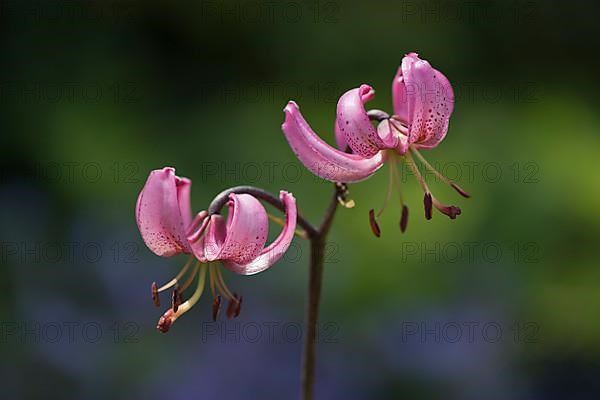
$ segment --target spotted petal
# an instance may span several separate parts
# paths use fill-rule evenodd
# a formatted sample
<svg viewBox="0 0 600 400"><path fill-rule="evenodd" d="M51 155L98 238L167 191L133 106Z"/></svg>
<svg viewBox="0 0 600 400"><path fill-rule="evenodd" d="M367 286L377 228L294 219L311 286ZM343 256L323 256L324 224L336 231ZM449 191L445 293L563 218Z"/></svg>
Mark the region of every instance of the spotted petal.
<svg viewBox="0 0 600 400"><path fill-rule="evenodd" d="M283 229L278 237L268 246L262 250L258 256L250 262L244 264L235 262L235 260L227 259L223 260L223 265L234 272L245 275L252 275L263 271L270 267L279 260L288 249L293 239L296 227L297 215L296 201L292 194L284 191L280 191L280 198L284 204L286 209L286 220Z"/></svg>
<svg viewBox="0 0 600 400"><path fill-rule="evenodd" d="M300 112L298 105L291 100L284 110L286 119L282 125L282 129L293 151L306 168L321 178L335 182L355 182L365 179L376 172L383 164L384 160L383 153L378 151L372 158L365 158L357 154L348 154L336 149L325 142L313 131Z"/></svg>
<svg viewBox="0 0 600 400"><path fill-rule="evenodd" d="M138 198L136 206L136 221L143 239L150 250L160 256L169 257L183 252L188 253L190 249L186 239L185 230L191 219L191 212L189 199L191 183L190 179L177 177L174 168L167 167L160 170L155 170L151 172Z"/></svg>
<svg viewBox="0 0 600 400"><path fill-rule="evenodd" d="M345 141L354 153L366 158L372 157L385 147L384 143L373 126L369 118L365 109L364 104L374 98L375 92L371 86L363 84L358 88L352 89L343 94L340 98L337 105L337 116L336 121L339 130L344 135Z"/></svg>
<svg viewBox="0 0 600 400"><path fill-rule="evenodd" d="M401 66L393 82L392 89L395 114L409 126L409 143L414 143L417 147L432 148L441 142L447 133L449 120L453 110L454 102L454 94L448 79L440 72L436 70L426 61L420 59L416 53L409 53L403 58Z"/></svg>
<svg viewBox="0 0 600 400"><path fill-rule="evenodd" d="M205 254L208 261L218 260L230 260L239 264L246 264L258 257L266 243L268 232L268 219L266 211L260 202L250 194L230 194L228 205L229 213L224 231L218 224L222 224L222 219L216 218L210 222L216 226L207 233Z"/></svg>

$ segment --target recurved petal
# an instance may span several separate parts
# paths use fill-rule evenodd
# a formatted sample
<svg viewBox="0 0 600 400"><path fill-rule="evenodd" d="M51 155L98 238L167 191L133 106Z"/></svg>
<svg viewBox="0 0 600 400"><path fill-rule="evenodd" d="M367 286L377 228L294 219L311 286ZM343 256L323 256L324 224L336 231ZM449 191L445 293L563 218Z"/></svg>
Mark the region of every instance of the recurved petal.
<svg viewBox="0 0 600 400"><path fill-rule="evenodd" d="M248 275L256 274L265 270L270 267L281 258L288 249L293 239L296 227L297 217L297 210L295 198L289 193L285 191L280 191L280 197L286 208L286 219L284 227L279 235L268 247L264 248L254 260L245 264L237 263L232 260L223 260L223 265L229 269L239 274Z"/></svg>
<svg viewBox="0 0 600 400"><path fill-rule="evenodd" d="M313 131L300 112L298 105L291 100L284 110L286 119L282 125L282 129L293 151L306 168L321 178L334 182L355 182L365 179L377 171L384 164L384 157L382 152L377 152L372 158L365 158L357 154L349 154L336 149L325 142Z"/></svg>
<svg viewBox="0 0 600 400"><path fill-rule="evenodd" d="M397 73L392 83L392 98L393 102L394 114L401 120L406 123L408 123L408 103L409 99L404 79L402 72L402 68L398 68Z"/></svg>
<svg viewBox="0 0 600 400"><path fill-rule="evenodd" d="M262 250L266 242L268 233L268 219L266 211L260 202L255 198L248 194L230 194L229 207L229 214L225 230L225 236L219 247L219 237L215 240L211 239L211 244L215 242L214 250L207 250L205 254L208 261L218 260L230 260L239 264L246 264L258 257ZM212 230L209 234L214 237ZM220 231L218 236L223 236ZM207 241L204 245L208 245Z"/></svg>
<svg viewBox="0 0 600 400"><path fill-rule="evenodd" d="M344 152L346 152L348 145L346 141L344 132L341 130L336 120L334 123L334 131L336 143L338 149Z"/></svg>
<svg viewBox="0 0 600 400"><path fill-rule="evenodd" d="M452 88L446 77L440 72L431 67L427 61L419 59L416 54L412 53L405 57L402 64L402 72L407 88L408 106L409 142L414 143L421 147L433 148L444 138L447 131L449 119L454 107L454 96Z"/></svg>
<svg viewBox="0 0 600 400"><path fill-rule="evenodd" d="M177 194L180 211L181 216L185 227L187 228L192 221L191 198L191 190L192 182L190 179L183 177L176 177Z"/></svg>
<svg viewBox="0 0 600 400"><path fill-rule="evenodd" d="M174 168L167 167L162 169L152 171L138 197L136 208L136 221L143 239L150 250L160 256L168 257L183 252L191 252L185 234L186 225L182 213L182 205L189 208L189 187L192 183L186 178L176 177Z"/></svg>
<svg viewBox="0 0 600 400"><path fill-rule="evenodd" d="M424 127L426 131L421 140L415 141L415 145L420 148L432 148L437 146L445 137L448 130L449 120L453 111L454 103L454 93L451 85L447 78L439 71L433 69L433 74L435 82L435 94L432 104L431 99L429 105L424 108L424 115L428 115Z"/></svg>
<svg viewBox="0 0 600 400"><path fill-rule="evenodd" d="M368 158L372 157L386 146L379 137L368 116L365 109L364 104L374 98L375 92L371 86L363 84L358 88L352 89L343 94L340 98L337 105L337 116L336 121L339 129L344 136L346 142L355 154Z"/></svg>

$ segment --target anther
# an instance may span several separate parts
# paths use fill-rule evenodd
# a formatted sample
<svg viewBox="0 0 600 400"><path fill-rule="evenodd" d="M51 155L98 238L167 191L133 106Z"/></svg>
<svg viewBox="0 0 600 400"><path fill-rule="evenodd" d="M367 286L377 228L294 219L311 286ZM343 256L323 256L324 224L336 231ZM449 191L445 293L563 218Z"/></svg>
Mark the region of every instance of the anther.
<svg viewBox="0 0 600 400"><path fill-rule="evenodd" d="M165 333L167 333L171 327L176 318L175 314L172 309L169 309L161 316L157 324L157 328L160 332Z"/></svg>
<svg viewBox="0 0 600 400"><path fill-rule="evenodd" d="M179 285L176 285L172 293L172 309L175 314L177 312L179 307L182 303L181 293L180 290Z"/></svg>
<svg viewBox="0 0 600 400"><path fill-rule="evenodd" d="M406 230L408 219L408 208L405 204L402 208L402 211L400 223L400 229L403 234Z"/></svg>
<svg viewBox="0 0 600 400"><path fill-rule="evenodd" d="M221 304L221 297L222 296L218 295L217 296L213 298L212 311L212 317L213 321L216 321L218 315L220 310Z"/></svg>
<svg viewBox="0 0 600 400"><path fill-rule="evenodd" d="M457 216L461 214L461 210L459 207L453 206L448 206L443 204L436 200L435 202L434 200L434 206L441 212L446 215L451 219L455 219Z"/></svg>
<svg viewBox="0 0 600 400"><path fill-rule="evenodd" d="M376 220L374 209L369 210L369 220L371 229L374 235L379 238L381 234L381 231L379 226Z"/></svg>
<svg viewBox="0 0 600 400"><path fill-rule="evenodd" d="M241 308L242 297L237 295L237 293L234 293L232 298L229 301L227 310L226 314L228 319L231 319L236 317L239 316Z"/></svg>
<svg viewBox="0 0 600 400"><path fill-rule="evenodd" d="M426 192L424 196L425 219L430 220L432 217L432 209L433 201L432 196L430 192Z"/></svg>
<svg viewBox="0 0 600 400"><path fill-rule="evenodd" d="M158 291L157 283L155 282L153 282L151 286L152 298L153 302L156 307L160 307L160 301Z"/></svg>

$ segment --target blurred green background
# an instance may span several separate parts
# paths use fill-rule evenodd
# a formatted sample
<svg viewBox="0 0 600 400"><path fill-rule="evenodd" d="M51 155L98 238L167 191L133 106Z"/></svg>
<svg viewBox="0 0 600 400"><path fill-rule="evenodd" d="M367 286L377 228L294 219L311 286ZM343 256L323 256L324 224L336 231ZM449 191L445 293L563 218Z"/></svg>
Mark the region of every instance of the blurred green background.
<svg viewBox="0 0 600 400"><path fill-rule="evenodd" d="M422 195L415 178L403 172L401 185L412 215L405 235L398 230L400 207L394 198L381 220L382 238L376 239L369 230L368 211L382 204L387 184L387 171L350 188L356 208L339 210L328 245L318 351L317 399L381 399L597 399L600 395L600 278L597 249L600 230L598 158L600 125L598 80L600 39L598 2L524 1L499 2L419 1L196 1L1 1L1 162L0 379L4 398L179 398L284 399L297 397L309 248L298 238L284 260L263 274L247 278L226 273L228 284L245 297L243 313L237 320L211 323L208 295L176 324L167 336L154 329L161 310L155 309L148 294L151 281L168 281L186 259L161 259L146 249L135 226L134 202L150 170L168 165L193 180L193 207L200 211L220 190L240 183L293 192L303 213L314 222L321 217L331 190L330 184L313 177L294 157L280 130L285 102L295 99L313 128L331 144L336 99L346 90L368 82L378 91L371 107L391 111L390 83L405 52L416 51L449 78L457 95L447 139L425 156L474 195L465 201L430 175L426 176L439 199L462 207L462 215L454 222L437 213L430 222L422 218Z"/></svg>

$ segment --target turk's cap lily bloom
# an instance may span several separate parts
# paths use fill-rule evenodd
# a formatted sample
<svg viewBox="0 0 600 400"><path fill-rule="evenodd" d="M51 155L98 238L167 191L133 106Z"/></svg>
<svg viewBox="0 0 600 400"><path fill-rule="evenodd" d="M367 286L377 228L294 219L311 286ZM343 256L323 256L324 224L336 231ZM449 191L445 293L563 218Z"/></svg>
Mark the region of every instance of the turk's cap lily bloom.
<svg viewBox="0 0 600 400"><path fill-rule="evenodd" d="M465 197L470 196L456 184L444 177L429 164L418 150L435 148L445 137L448 130L449 120L454 108L454 94L448 79L415 53L409 53L404 57L392 84L394 114L390 116L379 110L367 112L365 105L375 97L375 91L370 85L363 84L344 93L338 100L334 128L337 149L323 141L312 129L301 113L298 105L291 100L284 109L285 119L281 127L292 149L301 162L314 174L326 180L349 183L367 179L386 163L390 163L390 189L394 182L400 187L396 162L404 159L415 175L424 191L425 216L430 219L432 206L453 219L461 213L458 207L444 205L432 195L412 157L412 153L429 169ZM408 216L408 211L399 192L402 209L401 230L405 229ZM370 220L375 234L379 236L375 215L372 211ZM384 209L391 191L388 189ZM377 120L378 126L374 126L372 120Z"/></svg>
<svg viewBox="0 0 600 400"><path fill-rule="evenodd" d="M248 194L229 194L227 219L218 214L209 215L208 211L201 211L192 219L191 202L191 179L176 176L174 168L167 167L151 172L138 198L136 206L136 221L144 242L151 251L162 257L170 257L179 254L190 254L189 259L177 276L159 289L154 282L152 292L156 305L161 305L157 294L174 286L172 306L159 321L158 328L165 333L175 320L193 306L203 292L208 269L210 287L213 297L213 319L219 311L222 295L229 300L228 317L238 316L242 298L229 290L220 271L219 264L238 274L251 275L264 271L278 261L289 248L295 232L297 216L296 202L292 194L281 190L280 198L286 209L285 223L279 236L269 245L265 247L268 233L268 216L266 210L256 198ZM186 303L181 301L181 294L192 282L198 275L198 288ZM180 281L187 272L187 280L179 287Z"/></svg>

